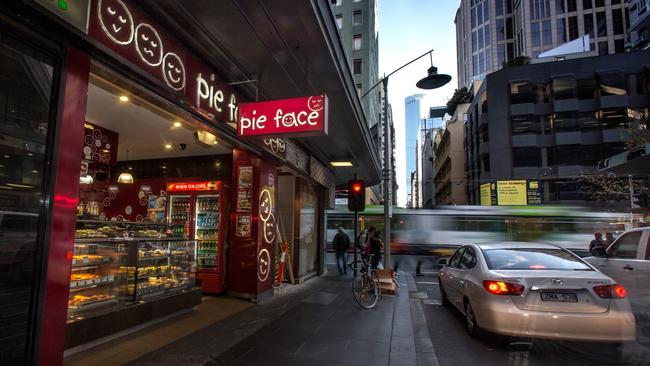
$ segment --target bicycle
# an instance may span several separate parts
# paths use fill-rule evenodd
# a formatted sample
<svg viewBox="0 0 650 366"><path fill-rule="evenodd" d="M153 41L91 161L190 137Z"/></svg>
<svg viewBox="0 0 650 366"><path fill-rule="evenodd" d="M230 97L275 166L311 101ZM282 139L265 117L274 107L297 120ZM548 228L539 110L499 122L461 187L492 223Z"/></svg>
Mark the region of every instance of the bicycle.
<svg viewBox="0 0 650 366"><path fill-rule="evenodd" d="M371 309L376 305L381 295L379 288L379 280L376 273L370 269L370 262L373 255L369 255L349 264L350 268L354 271L357 267L357 263L361 264L357 276L353 279L352 286L353 297L360 306L365 309Z"/></svg>

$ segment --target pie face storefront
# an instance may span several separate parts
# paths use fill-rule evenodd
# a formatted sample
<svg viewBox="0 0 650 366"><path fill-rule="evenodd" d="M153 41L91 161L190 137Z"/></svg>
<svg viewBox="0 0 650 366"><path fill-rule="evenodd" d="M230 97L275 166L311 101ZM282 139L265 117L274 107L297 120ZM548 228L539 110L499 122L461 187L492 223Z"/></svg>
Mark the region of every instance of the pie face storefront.
<svg viewBox="0 0 650 366"><path fill-rule="evenodd" d="M316 156L290 140L238 137L236 127L240 103L255 100L258 90L240 86L241 75L219 72L199 54L189 49L156 19L133 2L125 0L54 1L40 0L8 4L0 13L0 235L4 238L0 251L0 364L61 365L65 349L83 348L85 344L200 305L202 295L223 293L259 301L272 295L280 239L289 242L294 273L297 281L322 272L323 214L336 184L348 177L337 175L322 162L336 156ZM327 136L316 142L327 146ZM376 165L371 180L379 178ZM345 87L354 92L353 82Z"/></svg>

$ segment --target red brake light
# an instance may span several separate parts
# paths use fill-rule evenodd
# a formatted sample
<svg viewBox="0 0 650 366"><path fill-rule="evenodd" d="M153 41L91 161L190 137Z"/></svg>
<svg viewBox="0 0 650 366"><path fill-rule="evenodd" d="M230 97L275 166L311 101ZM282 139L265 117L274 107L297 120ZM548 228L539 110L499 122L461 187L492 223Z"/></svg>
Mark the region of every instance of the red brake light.
<svg viewBox="0 0 650 366"><path fill-rule="evenodd" d="M593 288L594 292L601 298L617 298L621 299L626 297L627 293L626 289L620 285L617 284L613 285L607 285L597 286Z"/></svg>
<svg viewBox="0 0 650 366"><path fill-rule="evenodd" d="M520 296L523 292L525 287L519 284L516 284L500 281L485 280L483 283L484 288L489 292L496 295L509 295Z"/></svg>

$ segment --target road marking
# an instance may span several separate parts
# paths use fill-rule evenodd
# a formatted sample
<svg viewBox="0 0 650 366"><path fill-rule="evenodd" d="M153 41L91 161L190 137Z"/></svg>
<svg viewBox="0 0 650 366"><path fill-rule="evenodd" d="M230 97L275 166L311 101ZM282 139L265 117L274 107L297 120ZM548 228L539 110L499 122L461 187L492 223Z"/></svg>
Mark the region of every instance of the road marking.
<svg viewBox="0 0 650 366"><path fill-rule="evenodd" d="M430 282L419 281L421 282L416 281L417 284L425 284L434 285L438 285L440 284L436 281Z"/></svg>
<svg viewBox="0 0 650 366"><path fill-rule="evenodd" d="M409 291L410 298L428 299L428 294L424 292L419 292L411 291L410 293Z"/></svg>
<svg viewBox="0 0 650 366"><path fill-rule="evenodd" d="M442 304L440 300L422 299L422 303L426 305L434 305L441 306Z"/></svg>

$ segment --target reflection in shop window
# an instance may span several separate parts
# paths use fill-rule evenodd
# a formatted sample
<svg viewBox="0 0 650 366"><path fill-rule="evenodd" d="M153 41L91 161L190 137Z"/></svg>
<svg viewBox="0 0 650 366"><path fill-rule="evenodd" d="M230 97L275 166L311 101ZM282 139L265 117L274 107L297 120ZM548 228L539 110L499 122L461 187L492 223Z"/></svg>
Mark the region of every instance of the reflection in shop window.
<svg viewBox="0 0 650 366"><path fill-rule="evenodd" d="M576 112L573 111L569 112L559 112L555 114L555 128L556 132L566 132L577 131L579 130L578 126L578 122L576 118Z"/></svg>
<svg viewBox="0 0 650 366"><path fill-rule="evenodd" d="M627 95L626 85L623 73L617 72L615 73L606 73L600 74L598 79L599 83L600 95L602 96Z"/></svg>
<svg viewBox="0 0 650 366"><path fill-rule="evenodd" d="M575 98L575 91L576 87L575 78L566 76L568 77L562 77L554 78L552 84L553 91L553 95L555 100L559 100L570 99Z"/></svg>
<svg viewBox="0 0 650 366"><path fill-rule="evenodd" d="M594 87L595 83L593 78L587 79L577 79L577 89L578 99L583 100L587 100L594 99L595 92Z"/></svg>
<svg viewBox="0 0 650 366"><path fill-rule="evenodd" d="M603 128L608 129L627 128L628 126L625 108L611 108L609 109L604 109L600 111L600 123Z"/></svg>

